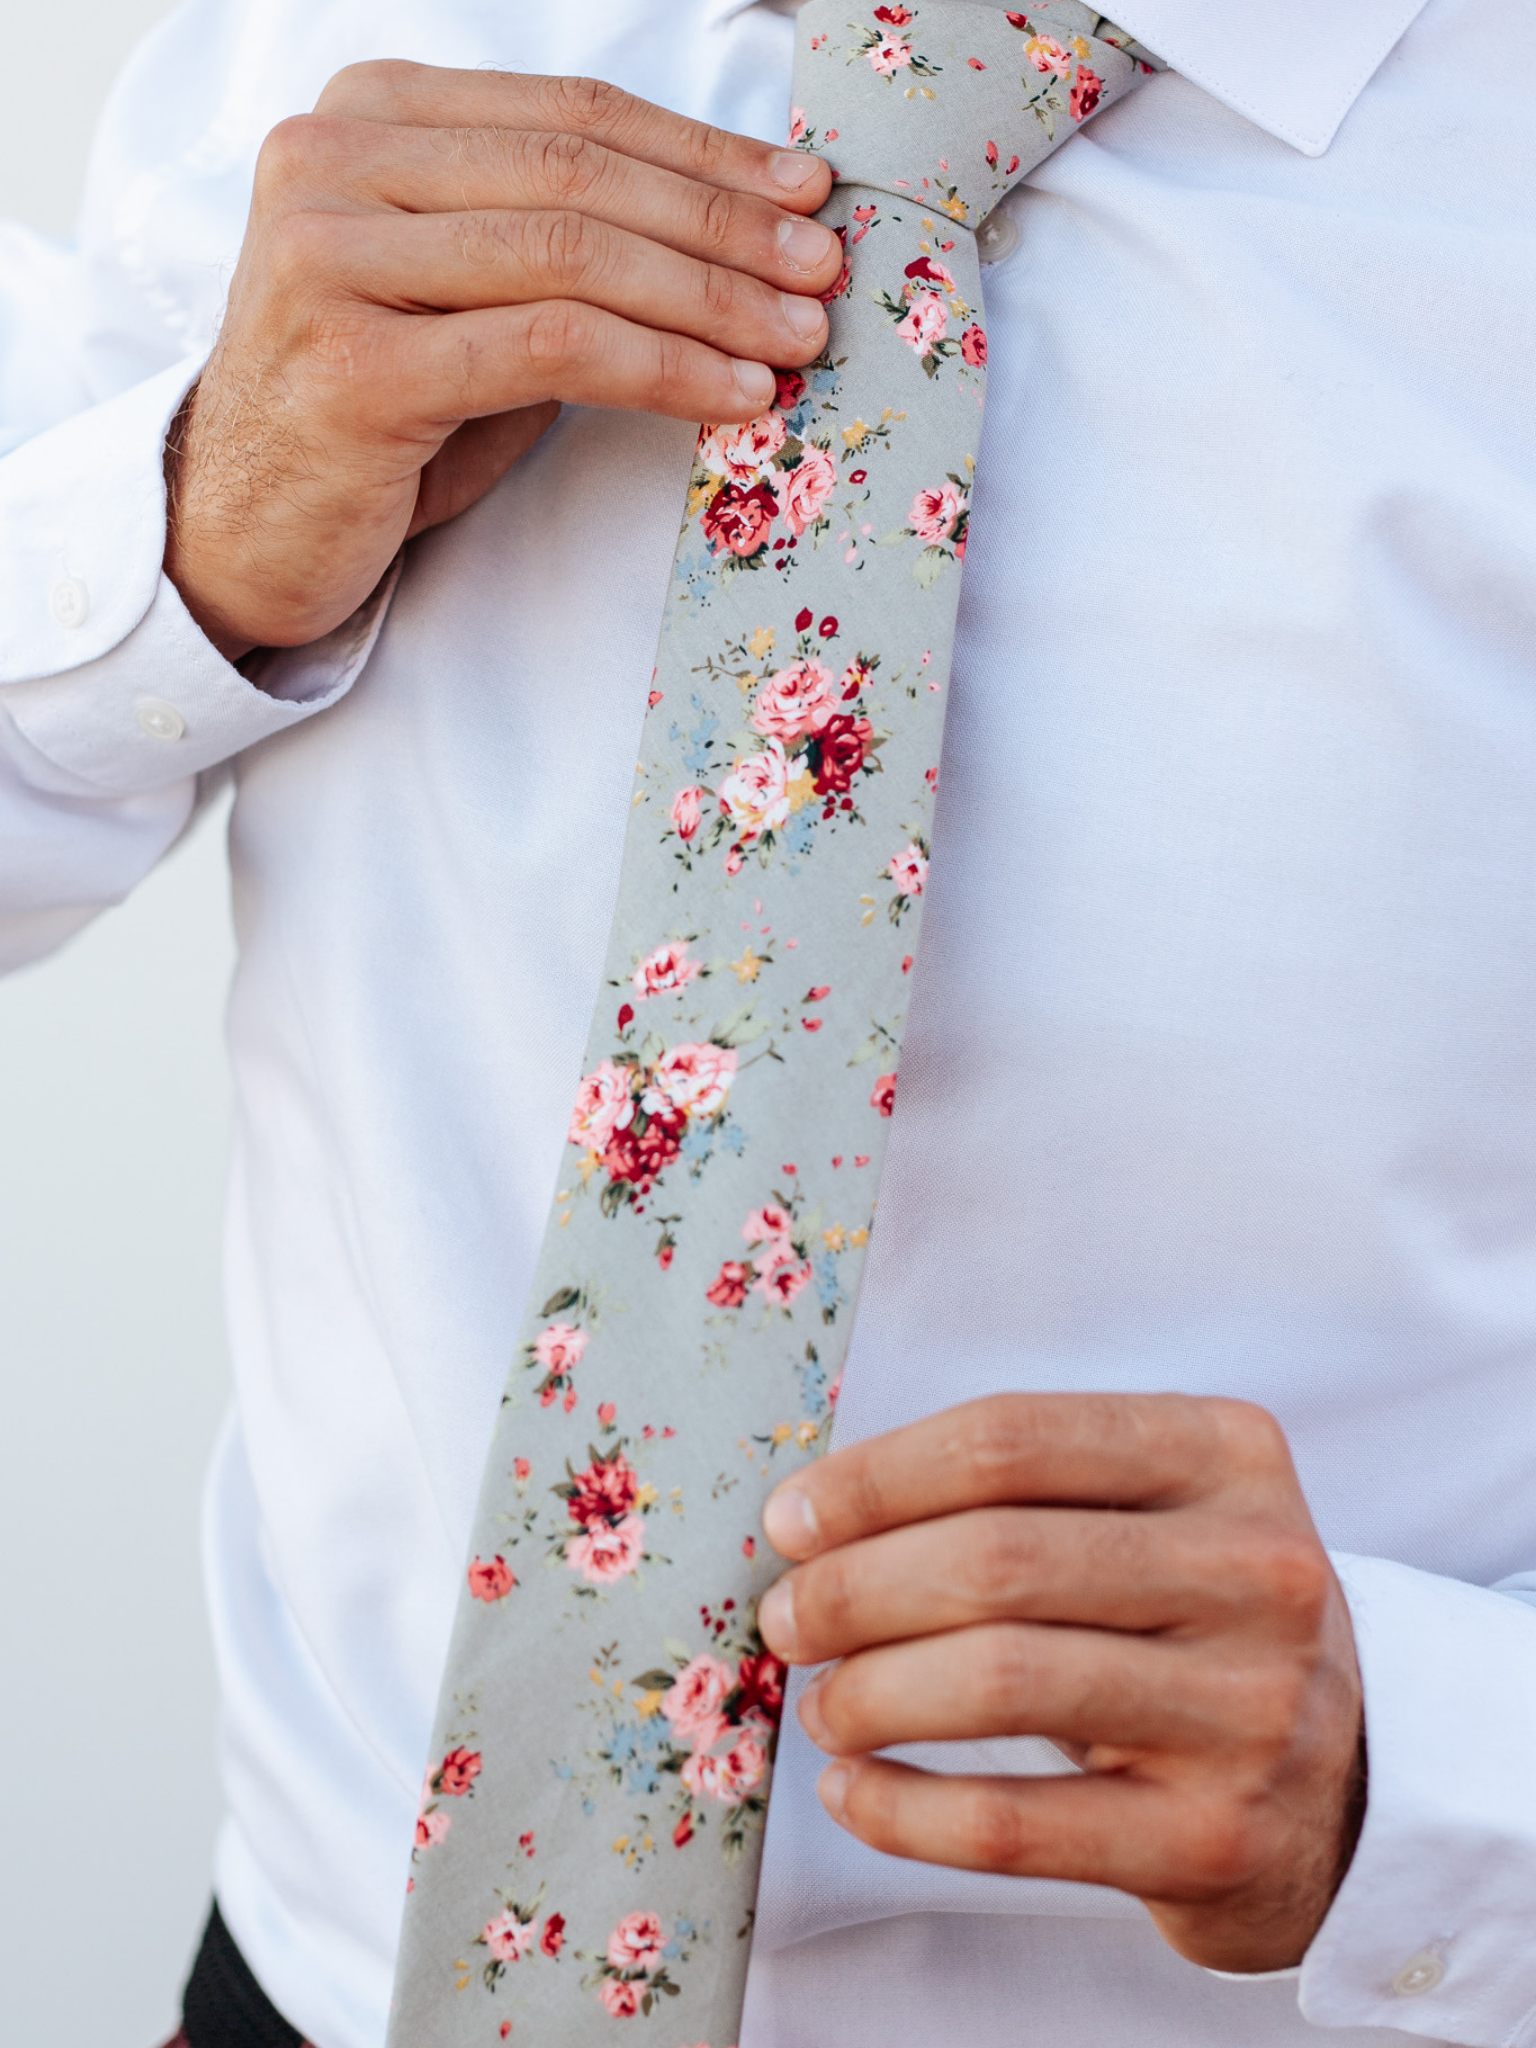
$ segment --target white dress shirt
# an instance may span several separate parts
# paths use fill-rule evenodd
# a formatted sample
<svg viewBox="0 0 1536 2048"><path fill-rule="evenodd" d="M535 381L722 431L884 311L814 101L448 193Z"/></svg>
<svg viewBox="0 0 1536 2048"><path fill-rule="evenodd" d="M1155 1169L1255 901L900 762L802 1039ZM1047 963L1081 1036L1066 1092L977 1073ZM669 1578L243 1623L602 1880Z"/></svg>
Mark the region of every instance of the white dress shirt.
<svg viewBox="0 0 1536 2048"><path fill-rule="evenodd" d="M880 1216L839 1422L845 1441L996 1388L1179 1388L1252 1397L1280 1416L1352 1605L1364 1676L1372 1782L1360 1850L1298 1979L1228 1983L1175 1958L1133 1900L1095 1888L958 1874L867 1852L819 1811L813 1753L790 1721L774 1799L743 2048L1298 2048L1324 2027L1351 2041L1536 2043L1536 1613L1510 1581L1536 1558L1536 12L1503 0L1123 0L1117 18L1175 66L1071 142L1008 205L1021 242L987 277L992 374L944 755L932 890ZM207 1559L224 1697L223 1911L269 1995L320 2048L379 2048L425 1746L483 1455L555 1176L613 898L634 755L692 438L681 424L576 410L481 505L410 547L401 579L326 643L265 662L262 691L213 653L163 578L162 435L211 340L263 134L361 56L591 72L735 129L782 135L793 27L784 9L725 0L187 0L131 66L103 124L76 246L0 229L0 955L33 960L134 886L233 762L232 858L241 958L229 1025L240 1113L227 1242L237 1406L209 1488ZM1028 1742L985 1750L991 1768L1052 1768Z"/></svg>

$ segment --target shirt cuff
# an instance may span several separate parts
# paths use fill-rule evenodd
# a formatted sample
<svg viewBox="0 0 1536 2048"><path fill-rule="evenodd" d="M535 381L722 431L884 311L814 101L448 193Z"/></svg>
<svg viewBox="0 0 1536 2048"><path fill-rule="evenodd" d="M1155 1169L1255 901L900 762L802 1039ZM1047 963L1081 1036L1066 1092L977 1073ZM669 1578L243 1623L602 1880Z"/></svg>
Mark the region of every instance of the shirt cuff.
<svg viewBox="0 0 1536 2048"><path fill-rule="evenodd" d="M344 694L371 652L398 575L398 563L360 610L327 637L303 648L262 653L246 663L261 687L223 658L202 633L161 568L165 544L164 444L167 431L201 365L190 360L28 441L0 464L0 700L31 751L40 779L62 792L128 794L153 791L191 777L322 710Z"/></svg>
<svg viewBox="0 0 1536 2048"><path fill-rule="evenodd" d="M1536 1949L1530 1927L1536 1900L1536 1611L1521 1599L1381 1560L1338 1555L1333 1559L1351 1609L1363 1683L1369 1769L1368 1808L1351 1868L1301 1967L1300 2006L1307 2021L1320 2026L1384 2027L1470 2048L1529 2048L1536 2039Z"/></svg>

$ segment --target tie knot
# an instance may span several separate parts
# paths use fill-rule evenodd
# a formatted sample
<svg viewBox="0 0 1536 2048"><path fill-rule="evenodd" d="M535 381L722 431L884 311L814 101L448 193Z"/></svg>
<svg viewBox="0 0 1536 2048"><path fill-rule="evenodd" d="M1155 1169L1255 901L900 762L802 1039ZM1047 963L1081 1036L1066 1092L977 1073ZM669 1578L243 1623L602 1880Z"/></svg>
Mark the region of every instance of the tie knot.
<svg viewBox="0 0 1536 2048"><path fill-rule="evenodd" d="M1025 10L1008 10L974 0L918 0L918 4L850 4L850 0L808 0L798 20L792 139L830 161L840 183L864 185L909 198L973 229L1010 189L1102 107L1127 93L1156 63L1109 20L1079 0L1040 0Z"/></svg>

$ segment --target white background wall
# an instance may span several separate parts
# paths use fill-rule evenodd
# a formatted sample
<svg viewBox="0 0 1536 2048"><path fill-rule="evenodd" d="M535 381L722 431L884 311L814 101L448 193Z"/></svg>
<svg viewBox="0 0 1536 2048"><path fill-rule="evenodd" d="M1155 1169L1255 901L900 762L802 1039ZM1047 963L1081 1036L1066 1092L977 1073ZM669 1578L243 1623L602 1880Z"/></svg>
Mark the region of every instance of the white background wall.
<svg viewBox="0 0 1536 2048"><path fill-rule="evenodd" d="M201 1472L226 1395L216 1261L228 1108L219 1034L231 957L220 819L210 820L137 895L47 964L0 983L0 1754L6 1792L0 1883L0 2039L28 2048L153 2048L172 2031L181 1977L206 1904L214 1823L213 1692L195 1546ZM67 233L94 116L116 69L138 36L169 10L166 0L0 0L0 216Z"/></svg>

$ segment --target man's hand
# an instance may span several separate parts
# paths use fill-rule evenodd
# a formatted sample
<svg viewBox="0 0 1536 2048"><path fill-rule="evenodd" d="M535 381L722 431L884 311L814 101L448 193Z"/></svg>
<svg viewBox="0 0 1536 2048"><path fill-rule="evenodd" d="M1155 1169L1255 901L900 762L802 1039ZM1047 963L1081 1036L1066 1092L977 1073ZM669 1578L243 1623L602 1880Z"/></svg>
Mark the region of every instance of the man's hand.
<svg viewBox="0 0 1536 2048"><path fill-rule="evenodd" d="M565 401L720 423L754 418L773 402L772 370L814 361L828 332L820 295L837 281L842 255L833 233L807 218L826 201L831 175L821 161L684 120L594 81L449 71L400 62L353 66L329 84L314 114L286 121L267 139L258 164L251 217L217 347L172 436L168 467L172 515L166 569L204 631L231 658L256 645L302 645L341 623L370 592L403 540L473 504L540 437Z"/></svg>
<svg viewBox="0 0 1536 2048"><path fill-rule="evenodd" d="M1280 1427L1263 1410L1233 1401L1176 1397L1014 1395L981 1400L830 1456L777 1488L763 1518L774 1547L801 1562L763 1598L759 1624L771 1650L793 1664L838 1660L801 1699L802 1726L837 1761L821 1776L821 1798L837 1820L876 1849L937 1864L1106 1884L1142 1897L1166 1941L1195 1963L1244 1973L1294 1965L1321 1923L1351 1857L1363 1806L1361 1690L1347 1605L1314 1529ZM869 1754L891 1744L1018 1735L1046 1736L1083 1767L1083 1777L977 1779L926 1774Z"/></svg>

